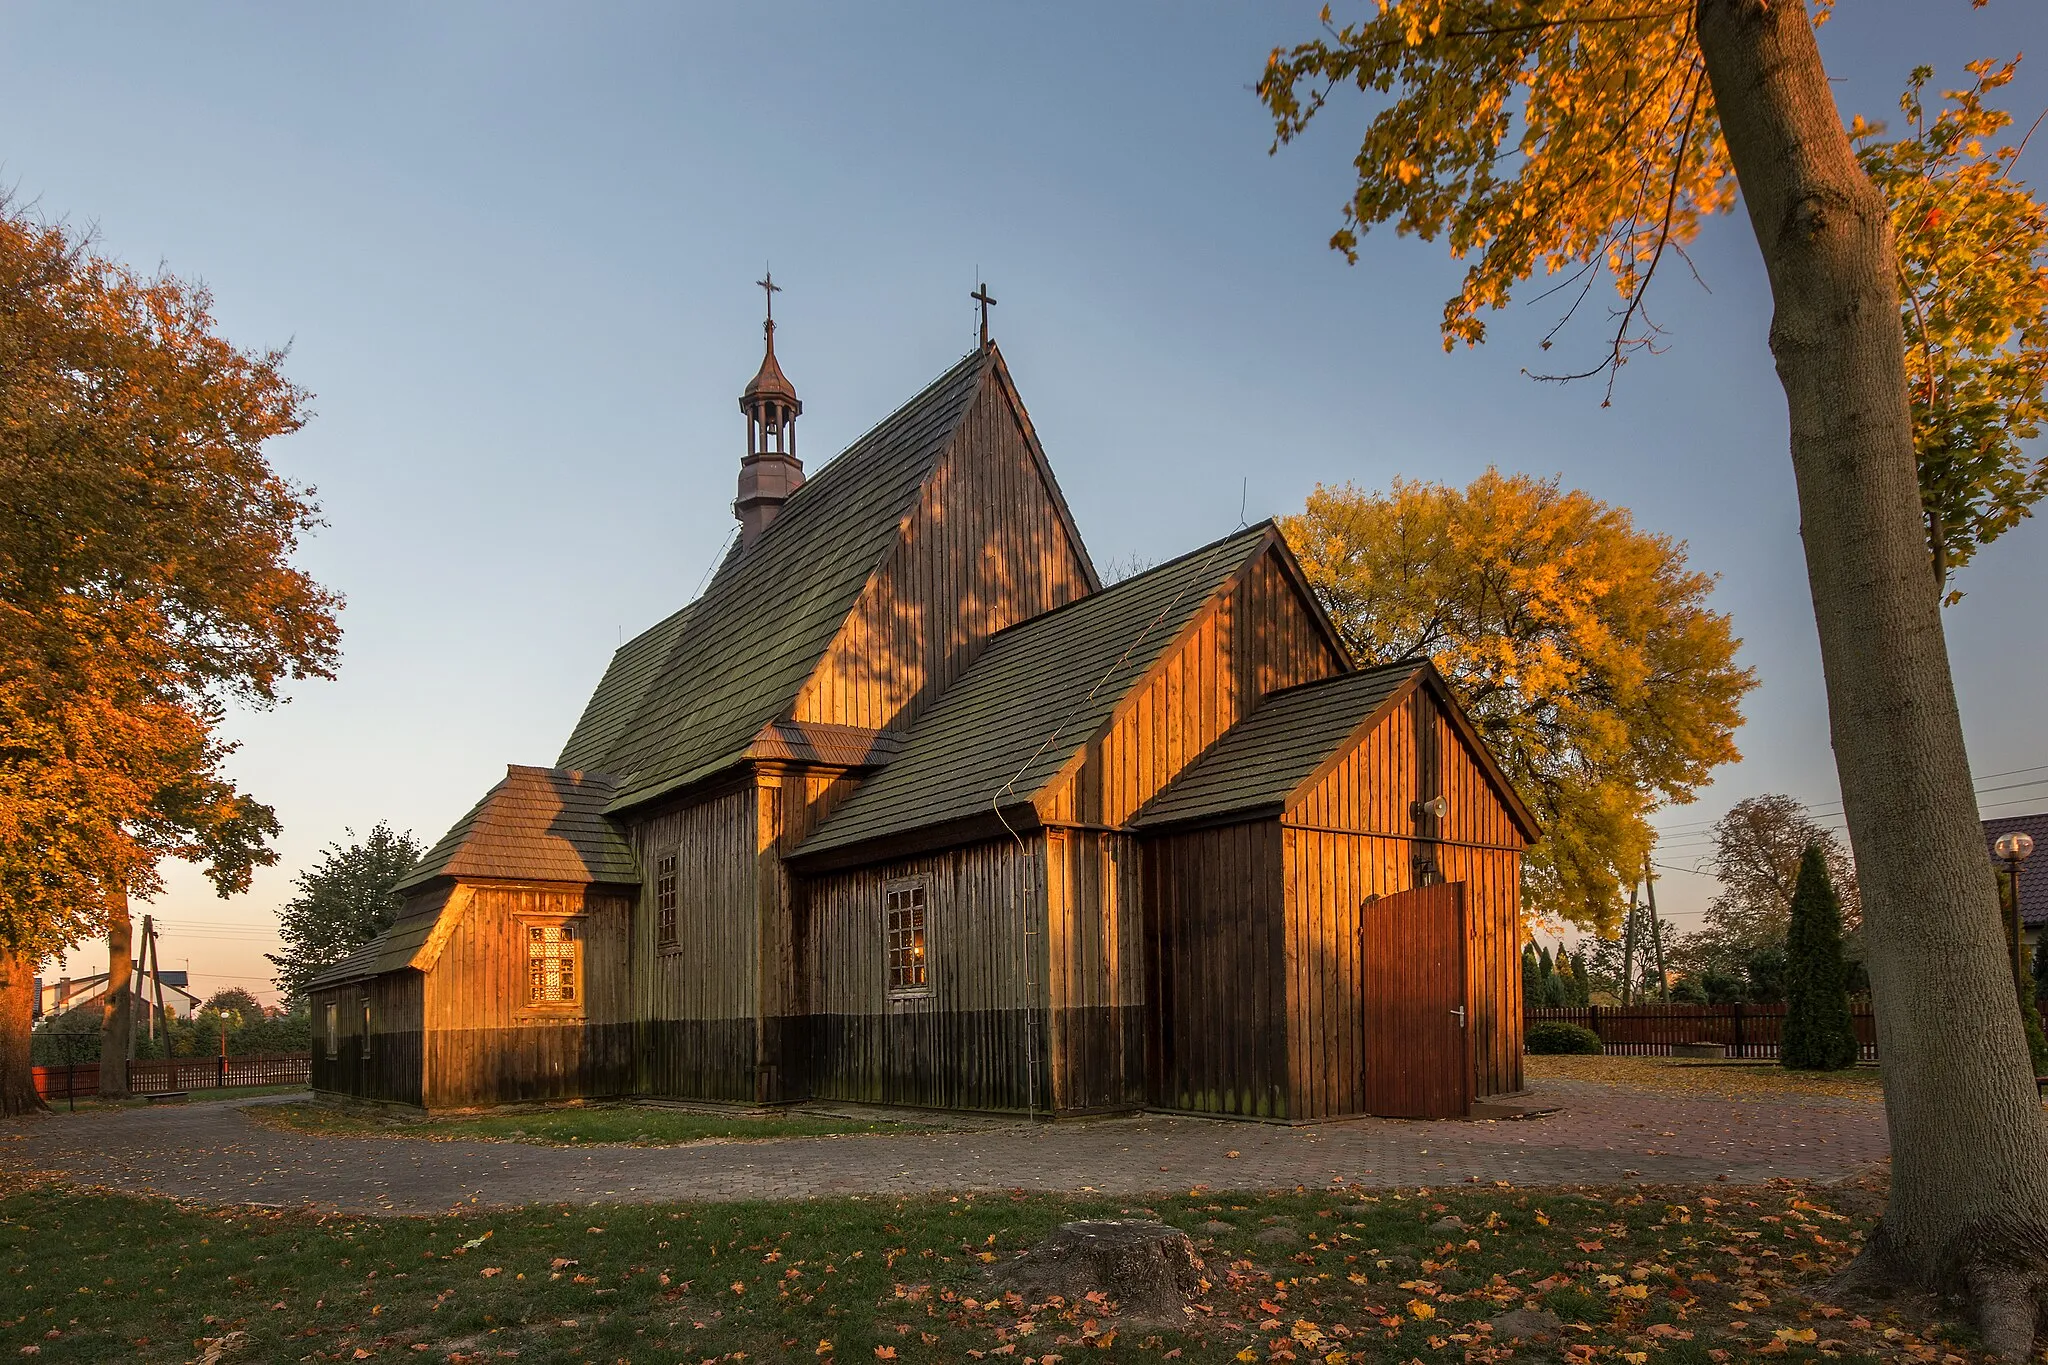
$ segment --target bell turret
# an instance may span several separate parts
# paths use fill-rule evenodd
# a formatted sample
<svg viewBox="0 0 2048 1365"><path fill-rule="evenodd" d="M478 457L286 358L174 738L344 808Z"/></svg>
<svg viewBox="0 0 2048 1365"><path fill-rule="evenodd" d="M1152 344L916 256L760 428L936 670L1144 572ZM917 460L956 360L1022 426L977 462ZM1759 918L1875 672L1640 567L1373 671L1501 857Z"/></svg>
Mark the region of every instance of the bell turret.
<svg viewBox="0 0 2048 1365"><path fill-rule="evenodd" d="M803 409L794 387L783 373L775 357L772 294L780 291L769 274L759 283L768 297L768 314L764 323L765 353L760 368L740 397L740 406L747 419L748 441L739 476L734 512L741 524L741 546L750 546L773 519L784 502L802 485L805 475L796 454L794 422Z"/></svg>

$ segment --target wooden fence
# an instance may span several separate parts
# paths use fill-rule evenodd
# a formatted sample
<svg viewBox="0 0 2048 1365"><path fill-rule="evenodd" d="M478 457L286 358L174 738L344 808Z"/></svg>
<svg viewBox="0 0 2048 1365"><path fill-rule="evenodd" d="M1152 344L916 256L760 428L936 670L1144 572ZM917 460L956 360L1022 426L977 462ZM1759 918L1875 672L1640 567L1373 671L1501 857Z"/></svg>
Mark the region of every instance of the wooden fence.
<svg viewBox="0 0 2048 1365"><path fill-rule="evenodd" d="M158 1094L196 1089L233 1088L309 1083L310 1053L291 1054L139 1060L129 1063L130 1092L137 1095ZM37 1091L48 1101L97 1096L99 1068L98 1062L33 1067Z"/></svg>
<svg viewBox="0 0 2048 1365"><path fill-rule="evenodd" d="M1593 1006L1527 1009L1524 1024L1558 1020L1588 1028L1601 1038L1606 1053L1620 1055L1670 1055L1675 1044L1706 1043L1723 1045L1729 1058L1776 1060L1787 1006L1779 1004ZM1852 1016L1862 1061L1874 1062L1877 1057L1874 1019L1867 1002L1852 1002Z"/></svg>

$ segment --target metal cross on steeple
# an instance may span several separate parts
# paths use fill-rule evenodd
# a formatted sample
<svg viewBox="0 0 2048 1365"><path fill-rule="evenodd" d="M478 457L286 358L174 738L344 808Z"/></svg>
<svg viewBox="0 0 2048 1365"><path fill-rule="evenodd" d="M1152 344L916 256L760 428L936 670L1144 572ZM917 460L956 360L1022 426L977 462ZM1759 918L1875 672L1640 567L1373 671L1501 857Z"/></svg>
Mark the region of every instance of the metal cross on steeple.
<svg viewBox="0 0 2048 1365"><path fill-rule="evenodd" d="M772 283L772 271L764 271L764 279L756 282L758 286L763 288L767 303L767 320L772 323L772 296L774 292L781 292L781 287Z"/></svg>
<svg viewBox="0 0 2048 1365"><path fill-rule="evenodd" d="M984 283L978 283L976 291L969 296L980 304L980 344L985 350L989 344L989 308L999 301L989 294Z"/></svg>

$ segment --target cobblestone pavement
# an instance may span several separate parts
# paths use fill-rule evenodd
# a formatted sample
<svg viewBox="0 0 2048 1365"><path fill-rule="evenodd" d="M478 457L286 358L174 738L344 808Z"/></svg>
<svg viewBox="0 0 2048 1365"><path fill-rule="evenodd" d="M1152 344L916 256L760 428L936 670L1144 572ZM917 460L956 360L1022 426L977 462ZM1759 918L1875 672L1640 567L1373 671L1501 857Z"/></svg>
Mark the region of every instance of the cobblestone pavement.
<svg viewBox="0 0 2048 1365"><path fill-rule="evenodd" d="M1883 1109L1879 1103L1786 1096L1739 1099L1673 1096L1590 1082L1554 1080L1533 1087L1528 1100L1561 1107L1549 1116L1504 1122L1358 1120L1299 1127L1153 1116L1039 1125L995 1125L960 1131L706 1143L664 1148L561 1148L526 1144L298 1134L253 1124L233 1101L17 1120L0 1125L0 1181L32 1171L53 1172L72 1182L219 1202L329 1208L366 1213L429 1213L464 1204L584 1203L719 1200L1002 1188L1135 1195L1189 1188L1256 1189L1309 1185L1415 1186L1483 1178L1522 1185L1823 1178L1849 1173L1888 1156Z"/></svg>

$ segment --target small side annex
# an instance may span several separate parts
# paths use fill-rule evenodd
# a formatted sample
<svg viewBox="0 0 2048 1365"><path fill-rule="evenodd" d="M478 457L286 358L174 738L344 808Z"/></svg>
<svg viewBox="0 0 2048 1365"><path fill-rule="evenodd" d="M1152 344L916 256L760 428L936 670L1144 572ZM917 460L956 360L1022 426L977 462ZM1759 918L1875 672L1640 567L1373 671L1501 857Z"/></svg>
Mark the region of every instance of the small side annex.
<svg viewBox="0 0 2048 1365"><path fill-rule="evenodd" d="M315 1090L428 1109L457 1109L509 1102L618 1096L633 1089L635 1059L627 942L640 880L637 857L603 813L616 787L602 776L515 765L397 887L406 900L390 930L310 983L315 1032L311 1082Z"/></svg>
<svg viewBox="0 0 2048 1365"><path fill-rule="evenodd" d="M1522 1088L1519 864L1538 827L1431 665L1395 664L1277 691L1138 814L1144 905L1148 1102L1154 1108L1299 1120L1362 1114L1422 1117L1463 1115L1475 1098Z"/></svg>

